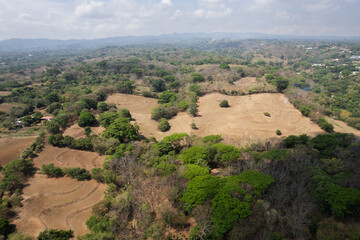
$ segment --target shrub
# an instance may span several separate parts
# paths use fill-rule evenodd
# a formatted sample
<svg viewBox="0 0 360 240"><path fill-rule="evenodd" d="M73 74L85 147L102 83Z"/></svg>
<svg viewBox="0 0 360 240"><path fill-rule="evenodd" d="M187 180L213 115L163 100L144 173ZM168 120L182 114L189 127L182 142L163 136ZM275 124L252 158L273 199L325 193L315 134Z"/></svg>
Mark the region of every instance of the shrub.
<svg viewBox="0 0 360 240"><path fill-rule="evenodd" d="M212 146L216 148L216 150L215 161L218 163L224 164L224 163L233 161L237 161L241 155L241 150L231 145L226 144L222 143L217 143Z"/></svg>
<svg viewBox="0 0 360 240"><path fill-rule="evenodd" d="M71 230L56 230L52 229L50 230L46 230L44 231L39 234L37 239L40 240L66 240L70 239L74 237L74 232Z"/></svg>
<svg viewBox="0 0 360 240"><path fill-rule="evenodd" d="M306 144L308 142L309 138L306 134L304 134L299 136L291 135L289 136L284 139L283 142L286 148L292 148L296 145L301 144Z"/></svg>
<svg viewBox="0 0 360 240"><path fill-rule="evenodd" d="M268 117L271 117L270 113L266 112L264 112L264 115Z"/></svg>
<svg viewBox="0 0 360 240"><path fill-rule="evenodd" d="M72 178L79 180L89 180L91 179L91 175L89 171L83 168L65 168L64 171L66 175Z"/></svg>
<svg viewBox="0 0 360 240"><path fill-rule="evenodd" d="M209 175L210 169L207 167L202 167L195 164L187 164L186 166L186 170L183 175L187 180L191 180L196 177L199 176Z"/></svg>
<svg viewBox="0 0 360 240"><path fill-rule="evenodd" d="M108 105L104 102L100 102L97 104L97 108L100 114L101 113L102 113L109 110L109 109Z"/></svg>
<svg viewBox="0 0 360 240"><path fill-rule="evenodd" d="M312 110L310 106L306 105L301 105L299 109L302 114L307 117L309 116Z"/></svg>
<svg viewBox="0 0 360 240"><path fill-rule="evenodd" d="M280 136L281 134L282 136L282 132L280 130L276 130L276 135Z"/></svg>
<svg viewBox="0 0 360 240"><path fill-rule="evenodd" d="M4 218L0 217L0 234L6 236L10 233L11 230L10 225L10 221Z"/></svg>
<svg viewBox="0 0 360 240"><path fill-rule="evenodd" d="M100 168L93 168L91 171L91 175L92 179L96 180L98 182L103 183L105 180L105 170Z"/></svg>
<svg viewBox="0 0 360 240"><path fill-rule="evenodd" d="M180 111L184 111L188 108L189 104L189 103L183 100L179 102L177 106L177 107Z"/></svg>
<svg viewBox="0 0 360 240"><path fill-rule="evenodd" d="M193 116L196 116L198 111L198 109L196 103L190 103L188 108L188 112Z"/></svg>
<svg viewBox="0 0 360 240"><path fill-rule="evenodd" d="M56 134L60 132L60 128L58 123L53 121L50 121L46 122L46 128L48 132L52 134Z"/></svg>
<svg viewBox="0 0 360 240"><path fill-rule="evenodd" d="M227 100L222 100L219 105L221 106L219 107L225 108L230 107L230 106Z"/></svg>
<svg viewBox="0 0 360 240"><path fill-rule="evenodd" d="M209 136L205 136L203 139L205 143L209 143L213 144L221 142L223 139L221 135L207 135Z"/></svg>
<svg viewBox="0 0 360 240"><path fill-rule="evenodd" d="M220 64L219 68L221 69L230 70L230 66L226 63L221 63L223 64Z"/></svg>
<svg viewBox="0 0 360 240"><path fill-rule="evenodd" d="M81 127L91 126L95 124L96 123L96 119L95 119L94 115L89 112L85 110L83 110L80 115L78 121L78 125Z"/></svg>
<svg viewBox="0 0 360 240"><path fill-rule="evenodd" d="M318 121L318 123L321 129L322 128L324 131L332 133L333 131L334 133L334 128L332 124L328 122L323 118L320 118Z"/></svg>
<svg viewBox="0 0 360 240"><path fill-rule="evenodd" d="M192 73L191 76L192 82L196 83L199 82L203 82L205 79L203 75L199 73Z"/></svg>
<svg viewBox="0 0 360 240"><path fill-rule="evenodd" d="M113 138L117 139L121 142L136 140L138 139L138 132L139 128L136 124L135 126L131 124L128 118L121 118L119 119L118 119L114 122L104 131L103 136L107 138Z"/></svg>
<svg viewBox="0 0 360 240"><path fill-rule="evenodd" d="M100 125L106 128L110 126L110 124L112 124L119 116L119 114L115 112L104 112L106 113L101 113L100 116Z"/></svg>
<svg viewBox="0 0 360 240"><path fill-rule="evenodd" d="M158 102L162 104L169 103L175 101L177 98L176 93L172 91L166 91L162 93L161 92Z"/></svg>
<svg viewBox="0 0 360 240"><path fill-rule="evenodd" d="M157 121L161 119L162 118L170 119L171 118L177 114L176 110L171 108L166 108L162 106L158 107L156 107L151 110L151 117L152 119Z"/></svg>
<svg viewBox="0 0 360 240"><path fill-rule="evenodd" d="M162 92L166 90L166 86L164 81L161 79L155 79L154 81L153 79L152 85L153 91L158 92Z"/></svg>
<svg viewBox="0 0 360 240"><path fill-rule="evenodd" d="M46 174L47 176L52 178L53 177L57 178L60 177L64 176L64 174L63 170L59 167L55 167L53 163L51 163L47 165L43 164L41 168L41 172L42 174Z"/></svg>
<svg viewBox="0 0 360 240"><path fill-rule="evenodd" d="M190 84L189 91L196 93L197 96L201 95L201 90L199 85L195 84L191 85Z"/></svg>
<svg viewBox="0 0 360 240"><path fill-rule="evenodd" d="M168 121L164 118L162 118L159 120L158 129L163 132L170 130L170 125Z"/></svg>
<svg viewBox="0 0 360 240"><path fill-rule="evenodd" d="M190 125L191 128L196 130L197 129L198 129L195 123L196 122L192 122Z"/></svg>
<svg viewBox="0 0 360 240"><path fill-rule="evenodd" d="M195 146L186 150L182 153L179 155L179 159L185 164L196 164L205 166L207 165L208 153L205 147Z"/></svg>
<svg viewBox="0 0 360 240"><path fill-rule="evenodd" d="M123 118L127 118L131 119L132 117L129 110L124 108L122 109L120 109L119 112L119 116Z"/></svg>

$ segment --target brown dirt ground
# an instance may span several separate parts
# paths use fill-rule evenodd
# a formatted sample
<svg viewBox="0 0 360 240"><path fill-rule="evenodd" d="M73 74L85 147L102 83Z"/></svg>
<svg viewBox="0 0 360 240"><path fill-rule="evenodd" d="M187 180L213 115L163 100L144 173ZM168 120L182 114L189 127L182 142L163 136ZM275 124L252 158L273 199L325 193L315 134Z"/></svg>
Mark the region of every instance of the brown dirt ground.
<svg viewBox="0 0 360 240"><path fill-rule="evenodd" d="M84 128L80 127L77 123L75 124L74 124L70 127L66 129L63 135L66 136L70 136L76 138L74 139L84 138L86 137L85 133ZM100 126L98 127L91 127L92 132L96 134L97 135L102 135L100 134L106 129Z"/></svg>
<svg viewBox="0 0 360 240"><path fill-rule="evenodd" d="M101 168L104 160L105 160L106 156L100 156L96 153L92 152L82 151L65 148L58 148L50 146L46 146L43 151L39 155L39 157L35 158L34 161L35 166L39 168L44 164L54 163L55 166L63 168L76 167L84 168L90 170L93 168Z"/></svg>
<svg viewBox="0 0 360 240"><path fill-rule="evenodd" d="M221 134L225 142L239 146L260 141L270 141L282 139L274 133L278 129L282 131L283 137L292 134L297 135L305 133L309 135L315 135L323 132L318 126L300 113L292 104L287 101L285 96L281 94L259 94L243 96L228 96L217 93L211 93L200 98L198 103L199 107L199 116L194 118L186 113L180 113L174 118L169 121L171 127L170 131L163 133L157 129L157 122L150 119L151 115L151 108L158 105L156 99L147 98L122 94L115 94L109 97L107 101L118 105L118 107L128 108L140 127L140 133L148 137L154 137L159 140L166 136L176 132L183 132L200 136L204 136L212 134ZM228 99L231 108L219 108L219 102L224 99ZM189 126L193 120L199 129L194 131ZM264 116L263 112L269 112L271 117Z"/></svg>
<svg viewBox="0 0 360 240"><path fill-rule="evenodd" d="M11 91L0 91L0 96L7 96L11 94Z"/></svg>
<svg viewBox="0 0 360 240"><path fill-rule="evenodd" d="M3 103L1 104L0 105L0 111L9 113L11 109L11 108L16 106L15 104Z"/></svg>
<svg viewBox="0 0 360 240"><path fill-rule="evenodd" d="M22 138L6 137L4 138L0 138L0 165L3 166L11 161L15 158L20 156L20 155L29 145L33 143L34 139L33 137Z"/></svg>
<svg viewBox="0 0 360 240"><path fill-rule="evenodd" d="M12 224L16 224L17 230L35 237L42 231L49 229L73 229L75 236L83 235L89 232L85 224L86 220L92 215L92 206L96 203L102 200L106 185L97 183L95 180L87 181L79 181L66 177L57 179L49 178L45 175L37 174L28 181L28 186L23 189L23 206L20 210L18 217Z"/></svg>
<svg viewBox="0 0 360 240"><path fill-rule="evenodd" d="M356 129L349 126L344 122L327 117L326 120L332 124L333 124L335 133L336 132L347 133L351 133L355 135L356 136L360 137L360 131Z"/></svg>

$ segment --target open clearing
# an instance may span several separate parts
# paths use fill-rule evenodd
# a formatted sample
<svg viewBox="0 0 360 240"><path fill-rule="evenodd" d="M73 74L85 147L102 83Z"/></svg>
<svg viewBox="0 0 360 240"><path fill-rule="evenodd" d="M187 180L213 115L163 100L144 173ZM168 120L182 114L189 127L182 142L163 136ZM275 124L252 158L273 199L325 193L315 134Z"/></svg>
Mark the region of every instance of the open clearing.
<svg viewBox="0 0 360 240"><path fill-rule="evenodd" d="M7 96L11 94L11 91L0 91L0 96Z"/></svg>
<svg viewBox="0 0 360 240"><path fill-rule="evenodd" d="M3 104L0 104L0 111L8 113L10 112L11 108L16 106L16 104L5 103L1 103Z"/></svg>
<svg viewBox="0 0 360 240"><path fill-rule="evenodd" d="M75 236L82 235L89 232L85 223L92 213L92 206L102 200L106 185L97 183L95 180L87 181L79 181L66 177L57 179L49 178L44 175L36 174L34 178L29 179L28 186L23 189L23 207L21 207L18 217L12 224L16 224L17 230L35 237L42 231L49 229L70 229L74 230Z"/></svg>
<svg viewBox="0 0 360 240"><path fill-rule="evenodd" d="M22 152L31 144L33 143L34 139L33 137L22 138L6 137L4 138L0 138L0 165L3 166L11 161L15 158L19 157Z"/></svg>
<svg viewBox="0 0 360 240"><path fill-rule="evenodd" d="M73 125L66 129L63 135L66 136L70 136L75 138L76 139L84 138L86 137L85 133L84 128L80 127L77 123L73 124ZM101 135L105 128L104 128L100 126L98 127L91 127L92 132L96 135Z"/></svg>
<svg viewBox="0 0 360 240"><path fill-rule="evenodd" d="M335 131L338 132L347 133L351 133L355 135L356 136L360 137L360 130L358 130L349 126L344 122L327 117L326 116L326 120L332 124L333 124L334 128Z"/></svg>
<svg viewBox="0 0 360 240"><path fill-rule="evenodd" d="M98 184L95 180L87 181L78 181L69 177L57 178L48 178L46 175L36 174L34 177L29 179L27 187L23 190L24 194L23 207L19 208L18 218L12 223L16 225L18 230L35 237L42 231L46 229L70 229L74 230L76 236L86 234L88 230L85 223L92 213L92 206L102 200L106 186L105 184ZM34 161L36 167L40 168L42 164L54 163L57 167L81 167L89 170L96 167L101 167L105 156L99 156L97 153L74 150L65 148L58 148L47 146L44 149Z"/></svg>
<svg viewBox="0 0 360 240"><path fill-rule="evenodd" d="M101 168L104 160L105 160L106 156L100 156L96 153L92 152L82 151L65 148L61 148L46 146L44 149L34 161L35 166L39 168L44 164L54 163L55 166L63 168L76 167L84 168L90 170L93 168Z"/></svg>
<svg viewBox="0 0 360 240"><path fill-rule="evenodd" d="M283 136L304 134L315 135L323 132L317 125L304 116L289 102L283 94L258 94L242 96L228 96L217 93L211 93L199 98L198 104L199 108L199 116L194 118L186 113L180 113L174 118L169 121L171 127L170 131L163 133L157 129L158 123L151 119L151 108L158 106L157 100L145 97L122 94L115 94L109 97L107 101L108 102L117 104L118 108L128 108L130 111L135 121L140 127L140 133L147 137L155 137L159 140L166 136L176 132L183 132L200 136L204 136L212 134L221 134L225 142L239 146L260 141L268 141L279 140L282 136L277 136L274 132L278 129L282 131ZM219 102L224 99L228 100L231 108L219 108ZM198 130L193 130L189 127L193 120L198 128ZM272 117L266 117L263 112L269 112Z"/></svg>

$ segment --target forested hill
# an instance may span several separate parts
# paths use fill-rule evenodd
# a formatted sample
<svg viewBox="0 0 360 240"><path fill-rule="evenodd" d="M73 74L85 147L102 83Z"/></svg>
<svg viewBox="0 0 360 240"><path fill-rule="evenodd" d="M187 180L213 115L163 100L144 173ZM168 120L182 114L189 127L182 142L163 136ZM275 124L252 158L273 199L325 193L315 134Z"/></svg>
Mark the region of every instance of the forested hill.
<svg viewBox="0 0 360 240"><path fill-rule="evenodd" d="M97 39L82 39L60 40L47 39L43 38L39 39L9 39L0 41L0 52L11 52L34 51L66 50L79 49L87 49L111 46L120 46L141 44L156 43L162 44L167 43L173 43L193 44L200 41L208 41L229 39L230 40L257 39L320 39L318 40L327 39L331 39L338 40L342 39L359 40L360 37L328 37L315 36L317 37L305 36L275 35L259 33L226 33L218 32L216 33L177 33L155 36L133 36L113 37Z"/></svg>

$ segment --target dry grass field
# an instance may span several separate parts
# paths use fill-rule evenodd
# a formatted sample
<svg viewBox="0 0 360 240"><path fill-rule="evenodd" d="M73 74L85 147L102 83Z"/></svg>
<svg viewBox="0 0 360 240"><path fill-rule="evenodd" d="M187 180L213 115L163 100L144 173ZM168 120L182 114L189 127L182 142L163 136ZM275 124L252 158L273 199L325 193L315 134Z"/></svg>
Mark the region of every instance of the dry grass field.
<svg viewBox="0 0 360 240"><path fill-rule="evenodd" d="M66 177L57 179L49 178L44 175L36 174L33 178L29 179L28 186L23 189L23 207L21 207L17 218L12 224L16 224L17 230L29 235L35 237L42 231L49 229L70 229L74 230L75 236L86 234L88 230L85 224L86 220L92 215L92 206L102 200L106 185L97 183L95 180L87 181L79 181Z"/></svg>
<svg viewBox="0 0 360 240"><path fill-rule="evenodd" d="M70 136L75 138L76 139L84 138L86 137L85 133L84 128L81 127L76 123L74 124L65 130L63 135L66 136ZM101 135L105 128L104 128L100 126L98 127L91 127L92 132L97 135Z"/></svg>
<svg viewBox="0 0 360 240"><path fill-rule="evenodd" d="M16 106L15 104L7 103L4 103L0 104L0 111L9 113L12 107Z"/></svg>
<svg viewBox="0 0 360 240"><path fill-rule="evenodd" d="M12 223L16 225L18 230L35 237L42 231L46 229L73 229L76 236L86 234L88 230L85 223L92 213L92 206L102 200L106 186L105 184L98 184L95 180L87 181L78 181L69 177L57 178L48 178L46 175L36 174L34 177L29 179L28 184L23 191L23 206L19 210L18 218ZM40 168L42 164L54 163L57 167L78 167L85 168L89 170L96 167L101 167L106 156L100 156L96 153L46 146L44 149L34 161L36 167Z"/></svg>
<svg viewBox="0 0 360 240"><path fill-rule="evenodd" d="M11 91L0 91L0 96L7 96L11 94Z"/></svg>
<svg viewBox="0 0 360 240"><path fill-rule="evenodd" d="M159 140L166 136L176 132L192 133L199 136L204 136L212 134L221 134L225 142L233 144L238 146L259 141L269 141L278 140L282 138L274 133L278 129L282 131L283 136L294 134L297 135L305 133L309 135L313 135L324 132L317 125L304 116L289 102L283 94L258 94L243 96L228 96L217 93L211 93L199 98L198 104L199 108L199 116L194 118L186 113L180 113L174 118L169 121L171 127L170 131L163 133L157 129L157 122L151 119L151 108L158 106L156 99L146 98L139 96L134 96L123 94L114 94L108 98L108 102L117 104L118 108L128 108L136 122L140 127L140 133L145 136L150 137L154 137ZM231 108L219 108L219 102L224 99L228 99ZM198 130L193 130L189 127L193 120L198 128ZM266 117L263 112L269 112L272 117Z"/></svg>
<svg viewBox="0 0 360 240"><path fill-rule="evenodd" d="M0 165L3 166L11 161L15 158L20 156L20 155L29 145L33 143L34 139L34 137L15 138L13 137L3 137L5 138L0 138Z"/></svg>

